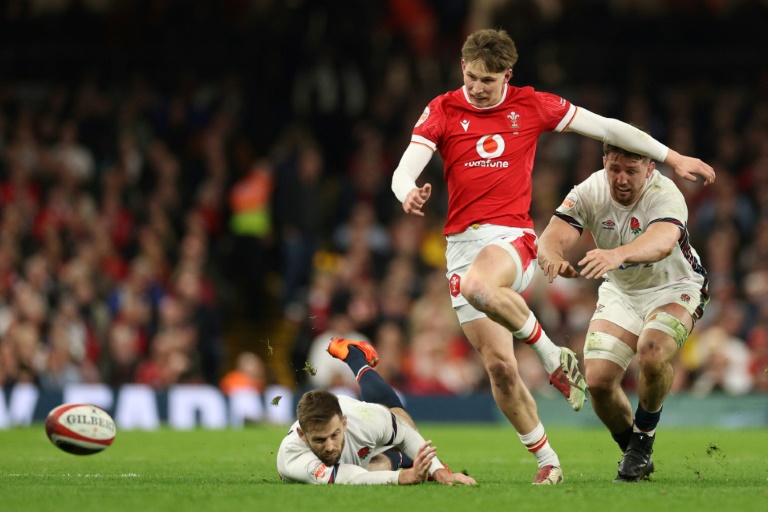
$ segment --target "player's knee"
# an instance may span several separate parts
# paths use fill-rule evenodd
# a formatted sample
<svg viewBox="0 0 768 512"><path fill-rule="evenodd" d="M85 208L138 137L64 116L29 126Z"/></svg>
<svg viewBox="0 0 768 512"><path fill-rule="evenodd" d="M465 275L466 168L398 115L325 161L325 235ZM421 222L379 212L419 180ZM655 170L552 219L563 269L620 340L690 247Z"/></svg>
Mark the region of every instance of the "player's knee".
<svg viewBox="0 0 768 512"><path fill-rule="evenodd" d="M610 394L611 390L615 387L616 383L614 378L603 373L594 371L592 372L587 371L585 378L590 394L598 398L602 396Z"/></svg>
<svg viewBox="0 0 768 512"><path fill-rule="evenodd" d="M657 375L663 373L669 363L671 356L674 352L665 347L663 341L658 340L650 340L644 343L638 344L638 362L641 373L647 376Z"/></svg>
<svg viewBox="0 0 768 512"><path fill-rule="evenodd" d="M476 309L483 312L488 311L492 301L492 291L488 285L481 279L475 278L473 273L468 273L461 282L461 292L465 299Z"/></svg>
<svg viewBox="0 0 768 512"><path fill-rule="evenodd" d="M487 369L491 382L496 386L502 388L506 388L514 386L519 378L516 363L495 358L486 364Z"/></svg>

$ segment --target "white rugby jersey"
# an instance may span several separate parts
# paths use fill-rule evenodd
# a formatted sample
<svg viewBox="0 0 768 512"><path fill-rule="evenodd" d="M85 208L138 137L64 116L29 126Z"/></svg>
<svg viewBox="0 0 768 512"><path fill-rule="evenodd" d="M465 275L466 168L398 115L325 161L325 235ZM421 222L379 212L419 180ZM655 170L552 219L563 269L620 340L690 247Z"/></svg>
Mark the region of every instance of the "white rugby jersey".
<svg viewBox="0 0 768 512"><path fill-rule="evenodd" d="M281 443L277 456L277 468L281 479L286 482L320 484L398 484L399 471L370 471L366 469L372 457L394 447L398 448L413 459L425 441L418 432L400 420L387 408L379 404L368 403L344 396L338 396L342 411L347 418L347 426L344 445L339 463L329 467L322 463L299 436L297 431L298 421L294 423ZM435 456L432 461L429 471L430 475L443 466Z"/></svg>
<svg viewBox="0 0 768 512"><path fill-rule="evenodd" d="M618 269L608 272L606 277L624 293L635 295L658 289L673 283L690 282L698 284L702 291L702 299L708 298L707 287L708 281L706 271L701 264L697 253L690 244L687 229L688 210L684 198L672 180L662 175L658 170L654 170L638 200L627 207L612 200L607 172L603 168L572 189L555 213L558 217L567 222L581 233L585 227L591 232L598 248L609 250L629 243L642 234L650 224L657 222L671 222L680 228L678 243L669 256L658 262L643 264L626 264Z"/></svg>

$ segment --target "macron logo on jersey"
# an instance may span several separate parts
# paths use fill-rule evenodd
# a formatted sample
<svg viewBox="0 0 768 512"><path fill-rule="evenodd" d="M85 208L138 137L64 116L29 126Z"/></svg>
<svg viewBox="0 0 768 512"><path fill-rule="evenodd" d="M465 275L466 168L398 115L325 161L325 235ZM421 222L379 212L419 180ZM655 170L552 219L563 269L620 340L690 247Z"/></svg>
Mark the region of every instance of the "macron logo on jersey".
<svg viewBox="0 0 768 512"><path fill-rule="evenodd" d="M460 123L462 127L465 132L467 131L470 123L470 121L466 120L461 120Z"/></svg>

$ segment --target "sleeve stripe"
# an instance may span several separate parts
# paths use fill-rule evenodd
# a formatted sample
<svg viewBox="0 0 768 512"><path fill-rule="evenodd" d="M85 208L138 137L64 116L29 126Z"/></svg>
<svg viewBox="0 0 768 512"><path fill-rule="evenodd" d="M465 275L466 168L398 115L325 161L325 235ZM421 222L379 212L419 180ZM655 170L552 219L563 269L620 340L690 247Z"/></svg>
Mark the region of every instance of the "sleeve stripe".
<svg viewBox="0 0 768 512"><path fill-rule="evenodd" d="M338 463L333 466L333 467L330 478L328 483L330 484L334 484L337 477L337 474L339 469L339 465Z"/></svg>
<svg viewBox="0 0 768 512"><path fill-rule="evenodd" d="M583 232L583 228L581 224L572 217L565 214L559 212L555 212L554 215L562 220L566 222L577 230L581 235Z"/></svg>
<svg viewBox="0 0 768 512"><path fill-rule="evenodd" d="M679 228L681 232L680 236L678 240L681 243L686 234L686 228L684 224L677 219L673 218L659 218L653 220L649 222L649 225L654 223L661 222L668 222L673 224Z"/></svg>
<svg viewBox="0 0 768 512"><path fill-rule="evenodd" d="M571 123L574 118L578 108L572 104L571 104L568 111L555 129L554 131L559 132L564 132L568 127Z"/></svg>
<svg viewBox="0 0 768 512"><path fill-rule="evenodd" d="M386 444L389 445L393 445L395 441L397 434L397 421L395 415L391 413L393 432L392 436Z"/></svg>
<svg viewBox="0 0 768 512"><path fill-rule="evenodd" d="M415 143L419 143L428 147L433 151L435 151L437 147L434 142L422 136L413 134L411 138L411 142Z"/></svg>

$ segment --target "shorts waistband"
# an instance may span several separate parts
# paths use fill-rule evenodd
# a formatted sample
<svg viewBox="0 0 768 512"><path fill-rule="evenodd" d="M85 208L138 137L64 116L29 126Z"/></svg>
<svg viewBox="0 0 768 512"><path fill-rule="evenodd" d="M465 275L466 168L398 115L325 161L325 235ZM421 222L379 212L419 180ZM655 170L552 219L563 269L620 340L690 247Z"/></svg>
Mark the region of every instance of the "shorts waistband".
<svg viewBox="0 0 768 512"><path fill-rule="evenodd" d="M535 235L535 230L528 228L520 228L489 224L473 224L463 232L447 235L446 240L450 242L470 241L495 238L502 236L520 236L525 233L530 233Z"/></svg>

